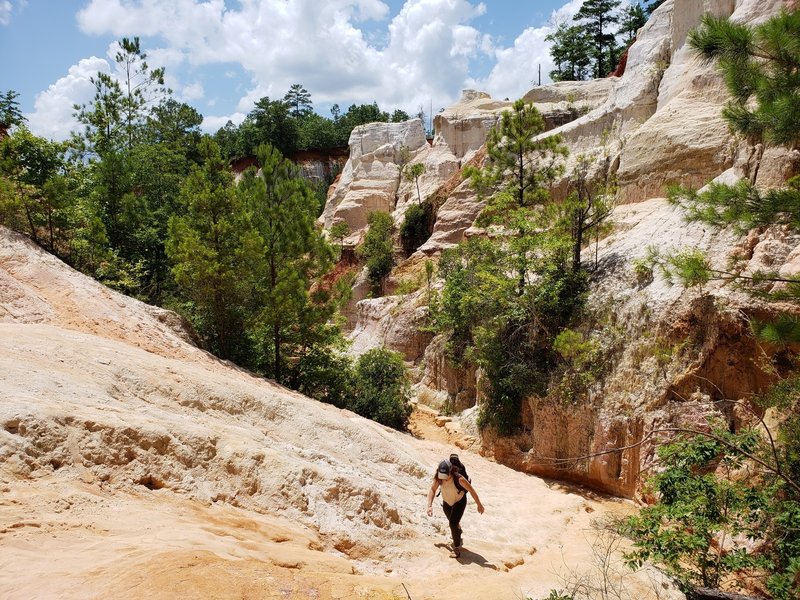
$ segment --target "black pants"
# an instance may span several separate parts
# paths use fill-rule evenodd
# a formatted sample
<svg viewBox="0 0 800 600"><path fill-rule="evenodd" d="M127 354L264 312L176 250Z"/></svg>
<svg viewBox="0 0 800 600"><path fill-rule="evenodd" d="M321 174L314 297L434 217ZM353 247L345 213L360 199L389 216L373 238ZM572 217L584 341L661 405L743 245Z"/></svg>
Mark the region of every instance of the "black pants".
<svg viewBox="0 0 800 600"><path fill-rule="evenodd" d="M460 522L466 507L467 501L467 496L466 494L452 506L443 501L442 507L445 514L448 519L453 541L455 547L460 547L462 542Z"/></svg>

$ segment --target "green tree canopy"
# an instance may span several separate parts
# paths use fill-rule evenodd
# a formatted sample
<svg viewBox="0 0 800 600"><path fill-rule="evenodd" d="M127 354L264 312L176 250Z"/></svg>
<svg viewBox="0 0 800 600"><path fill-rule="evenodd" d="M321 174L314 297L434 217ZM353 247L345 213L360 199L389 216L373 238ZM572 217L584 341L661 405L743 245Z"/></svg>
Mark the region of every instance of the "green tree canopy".
<svg viewBox="0 0 800 600"><path fill-rule="evenodd" d="M271 350L268 372L279 382L283 382L285 369L289 358L287 347L294 348L310 324L305 321L313 308L309 294L311 282L330 267L332 252L315 225L316 201L313 193L295 165L283 157L277 148L265 144L256 149L260 168L257 172L252 169L247 172L239 187L243 203L258 239L259 256L255 263L257 276L254 283L260 307L257 317L258 336L265 348Z"/></svg>
<svg viewBox="0 0 800 600"><path fill-rule="evenodd" d="M623 36L625 44L629 46L636 39L637 31L647 23L647 15L641 5L637 4L632 4L624 9L620 18L619 24L620 26L617 35Z"/></svg>
<svg viewBox="0 0 800 600"><path fill-rule="evenodd" d="M252 276L248 270L252 264L256 249L246 221L241 200L235 192L232 176L226 167L217 144L205 137L198 146L203 163L194 167L182 186L180 196L182 211L169 219L166 251L173 264L173 272L178 286L184 296L193 302L191 313L213 352L220 357L247 363L247 348L244 344L244 307L252 296Z"/></svg>
<svg viewBox="0 0 800 600"><path fill-rule="evenodd" d="M614 12L621 5L621 0L585 0L573 19L582 23L594 47L594 78L600 78L604 77L614 70L616 61L617 51L616 37L614 32L609 31L610 26L619 22L619 16Z"/></svg>
<svg viewBox="0 0 800 600"><path fill-rule="evenodd" d="M19 108L19 104L16 99L20 96L15 90L7 90L4 94L0 94L0 129L7 130L15 126L23 124L26 120Z"/></svg>
<svg viewBox="0 0 800 600"><path fill-rule="evenodd" d="M368 229L362 245L359 249L359 253L366 263L368 276L373 286L373 291L380 292L384 279L391 271L393 264L393 247L392 240L393 220L389 214L375 211L368 215Z"/></svg>
<svg viewBox="0 0 800 600"><path fill-rule="evenodd" d="M543 117L533 105L517 99L512 109L503 112L497 127L490 132L487 142L487 166L482 170L472 169L468 171L473 186L486 203L478 221L482 226L497 226L510 233L508 240L508 251L518 278L518 295L522 295L527 284L532 262L538 260L538 252L542 250L544 237L541 233L545 227L541 206L549 200L549 185L564 169L556 159L567 154L559 136L537 136L545 130Z"/></svg>
<svg viewBox="0 0 800 600"><path fill-rule="evenodd" d="M411 411L409 382L402 356L398 353L381 347L367 352L360 357L356 364L355 394L349 408L360 414L390 427L401 430L406 429Z"/></svg>
<svg viewBox="0 0 800 600"><path fill-rule="evenodd" d="M562 22L555 31L547 36L546 40L552 42L550 52L557 69L550 72L550 76L553 81L580 81L588 78L591 61L591 41L584 27L580 25L570 25Z"/></svg>
<svg viewBox="0 0 800 600"><path fill-rule="evenodd" d="M311 98L311 94L300 84L294 83L284 96L283 101L289 106L293 116L297 118L313 113Z"/></svg>

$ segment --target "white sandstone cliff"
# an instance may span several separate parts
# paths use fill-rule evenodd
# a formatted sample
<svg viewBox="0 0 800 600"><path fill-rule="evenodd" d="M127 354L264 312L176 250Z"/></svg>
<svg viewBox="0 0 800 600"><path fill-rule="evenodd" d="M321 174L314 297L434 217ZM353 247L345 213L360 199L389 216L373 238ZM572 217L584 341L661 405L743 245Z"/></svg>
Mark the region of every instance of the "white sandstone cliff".
<svg viewBox="0 0 800 600"><path fill-rule="evenodd" d="M727 308L716 314L693 292L658 280L645 286L636 282L631 266L652 245L660 249L688 247L706 251L720 268L726 267L733 254L754 266L766 263L787 273L797 269L797 240L778 229L757 232L745 243L731 233L685 223L682 212L663 201L666 184L677 183L698 187L716 178L730 183L746 176L762 187L776 186L800 167L800 152L752 147L734 137L720 114L728 98L724 83L713 65L696 58L687 45L687 35L705 12L754 24L793 4L787 0L667 0L653 15L630 49L625 74L601 81L551 85L532 90L525 98L553 117L570 105L584 105L586 113L544 135L560 133L570 151L566 174L553 191L557 199L568 192L570 170L581 155L595 158L594 174L616 178L618 206L612 217L617 231L598 246L599 269L593 277L591 305L612 307L628 336L637 341L615 355L616 366L590 394L590 403L579 414L541 399L532 399L523 416L530 435L516 440L484 440L486 451L523 470L574 479L625 495L634 494L639 472L652 462L653 445L618 456L605 456L580 464L561 465L548 460L634 444L657 424L702 421L707 413L705 402L717 392L697 384L697 378L711 375L715 385L734 395L758 390L769 382L752 355L758 351L747 338L744 320L776 310L715 284L704 291L727 302ZM434 144L414 158L432 166L422 196L435 195L440 206L433 233L416 255L433 256L478 231L471 228L482 206L459 171L467 161L482 164L480 140L505 104L472 92L437 118ZM461 408L477 401L478 390L473 377L443 364L442 346L429 346L421 365L420 395L437 407ZM394 324L410 322L402 302L394 302L392 310L376 310L379 299L359 302L360 332L355 333L356 349L366 347L358 336L369 331L370 347L383 344L401 349L415 348L406 358L419 355L418 333ZM678 355L682 332L677 324L694 319L713 319L707 339L696 341L695 354ZM401 223L403 205L415 197L409 184L400 182L395 221ZM653 354L665 339L675 355L668 366L653 363ZM727 374L721 366L738 354L738 376ZM594 260L594 247L585 253L585 260ZM723 380L742 380L730 387ZM700 397L698 406L687 398Z"/></svg>

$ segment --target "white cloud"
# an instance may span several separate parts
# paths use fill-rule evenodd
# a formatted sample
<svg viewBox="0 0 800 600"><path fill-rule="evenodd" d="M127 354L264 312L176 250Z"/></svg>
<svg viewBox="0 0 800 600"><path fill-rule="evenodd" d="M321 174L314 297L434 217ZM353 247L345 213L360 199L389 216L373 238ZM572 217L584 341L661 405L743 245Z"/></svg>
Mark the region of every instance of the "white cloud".
<svg viewBox="0 0 800 600"><path fill-rule="evenodd" d="M222 116L206 116L201 125L201 129L207 132L212 133L216 132L219 129L226 125L229 120L236 125L240 124L244 119L246 115L240 112L237 112L230 115Z"/></svg>
<svg viewBox="0 0 800 600"><path fill-rule="evenodd" d="M495 50L496 64L486 79L474 82L473 86L487 91L494 97L515 99L520 97L538 83L538 69L541 64L542 83L547 83L551 81L548 74L554 67L549 51L551 44L544 38L552 32L552 28L547 26L538 28L528 28L514 41L514 45L509 48L500 48Z"/></svg>
<svg viewBox="0 0 800 600"><path fill-rule="evenodd" d="M181 101L188 103L204 98L205 92L202 83L198 82L194 82L183 87L178 94Z"/></svg>
<svg viewBox="0 0 800 600"><path fill-rule="evenodd" d="M539 82L539 65L541 65L541 80L543 84L552 82L548 74L555 66L550 55L551 42L545 40L546 36L553 32L558 24L571 21L582 5L584 0L571 0L552 12L548 25L536 28L529 27L518 36L511 47L495 49L496 64L485 79L473 82L474 87L488 91L493 97L515 99L522 96ZM627 5L627 1L622 3Z"/></svg>
<svg viewBox="0 0 800 600"><path fill-rule="evenodd" d="M161 48L147 49L149 65L167 66L167 84L176 91L176 96L187 102L208 96L220 97L215 88L230 85L201 78L204 65L222 65L220 79L238 78L232 64L244 71L244 82L235 83L241 96L232 115L206 117L203 127L207 130L230 119L238 123L260 97L280 98L293 83L301 83L311 92L314 105L376 101L386 110L401 108L414 113L419 106L444 106L456 100L464 87L478 87L497 97L519 97L534 85L540 63L543 83L549 82L548 73L553 67L546 38L556 23L571 19L584 0L569 0L552 14L549 25L524 30L510 47L499 47L491 37L473 25L474 20L486 12L486 5L475 0L408 0L389 22L389 6L382 0L240 0L237 4L220 0L90 0L78 14L79 27L87 34L149 37L160 41ZM488 76L478 81L470 77L471 62L487 59L495 64ZM64 78L42 94L42 106L66 84ZM51 129L66 122L62 115L49 121ZM44 124L42 109L37 105L36 113ZM116 52L112 44L109 59Z"/></svg>
<svg viewBox="0 0 800 600"><path fill-rule="evenodd" d="M92 100L95 88L90 79L100 72L110 73L109 63L103 58L90 57L69 68L68 74L37 95L34 105L34 112L25 115L32 132L40 136L60 140L68 138L71 131L78 130L80 126L73 116L73 105L86 103Z"/></svg>
<svg viewBox="0 0 800 600"><path fill-rule="evenodd" d="M160 0L92 0L78 15L78 23L84 32L94 34L112 34L118 37L135 35L156 37L164 41L165 51L182 53L185 63L196 66L224 63L238 63L251 77L249 89L239 103L238 111L245 112L252 108L253 101L263 96L281 97L292 83L301 83L311 92L314 104L325 104L348 99L357 102L377 102L384 108L402 107L409 110L432 98L439 104L456 99L467 80L470 59L489 48L486 36L469 24L470 20L484 13L485 5L468 0L408 0L388 26L388 35L382 48L370 41L361 24L365 21L380 21L388 17L389 7L379 0L242 0L236 8L227 8L222 0L173 0L167 3ZM162 64L154 59L163 51L150 51L151 64Z"/></svg>
<svg viewBox="0 0 800 600"><path fill-rule="evenodd" d="M358 4L358 19L362 21L371 20L381 20L387 17L389 13L389 6L380 0L361 0Z"/></svg>
<svg viewBox="0 0 800 600"><path fill-rule="evenodd" d="M7 25L11 22L12 5L10 0L0 0L0 25Z"/></svg>

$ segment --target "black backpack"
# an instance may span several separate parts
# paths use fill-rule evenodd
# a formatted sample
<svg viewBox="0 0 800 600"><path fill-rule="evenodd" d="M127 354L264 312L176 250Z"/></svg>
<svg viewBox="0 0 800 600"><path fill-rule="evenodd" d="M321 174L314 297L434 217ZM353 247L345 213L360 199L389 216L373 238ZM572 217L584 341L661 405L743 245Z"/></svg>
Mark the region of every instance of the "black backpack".
<svg viewBox="0 0 800 600"><path fill-rule="evenodd" d="M460 460L457 454L452 453L449 458L450 463L456 467L457 467L459 472L461 476L471 483L471 480L467 473L466 468ZM466 492L466 490L460 485L457 477L453 479L456 486L459 491Z"/></svg>

